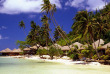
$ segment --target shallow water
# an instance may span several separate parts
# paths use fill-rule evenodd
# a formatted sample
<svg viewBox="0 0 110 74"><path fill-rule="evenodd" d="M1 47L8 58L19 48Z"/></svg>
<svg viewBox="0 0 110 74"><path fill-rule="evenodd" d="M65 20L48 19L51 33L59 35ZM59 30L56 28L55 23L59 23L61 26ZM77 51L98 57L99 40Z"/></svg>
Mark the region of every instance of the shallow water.
<svg viewBox="0 0 110 74"><path fill-rule="evenodd" d="M110 74L110 66L106 66L102 65L103 66L98 66L82 65L66 65L58 63L46 62L42 61L38 60L40 61L30 60L23 59L11 58L0 58L0 74Z"/></svg>

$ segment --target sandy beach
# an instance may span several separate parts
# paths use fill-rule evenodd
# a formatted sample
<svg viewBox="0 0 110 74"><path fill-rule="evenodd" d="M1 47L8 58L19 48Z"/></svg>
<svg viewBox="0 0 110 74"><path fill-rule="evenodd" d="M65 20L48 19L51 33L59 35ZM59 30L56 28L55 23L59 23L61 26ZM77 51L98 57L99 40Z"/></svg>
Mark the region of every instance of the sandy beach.
<svg viewBox="0 0 110 74"><path fill-rule="evenodd" d="M59 59L52 59L54 60L48 59L42 59L38 56L33 56L29 57L25 57L24 59L33 60L40 60L48 62L55 62L64 64L69 65L79 64L86 65L98 65L96 66L102 65L98 62L92 62L88 63L84 61L75 61L68 59L69 58L65 56ZM45 57L49 57L47 54Z"/></svg>

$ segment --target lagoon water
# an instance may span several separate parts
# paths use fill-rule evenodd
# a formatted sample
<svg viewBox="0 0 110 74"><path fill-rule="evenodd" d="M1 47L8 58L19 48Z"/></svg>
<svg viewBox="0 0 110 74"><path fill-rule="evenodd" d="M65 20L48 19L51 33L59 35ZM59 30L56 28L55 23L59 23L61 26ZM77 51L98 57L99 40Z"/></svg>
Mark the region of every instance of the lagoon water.
<svg viewBox="0 0 110 74"><path fill-rule="evenodd" d="M38 60L40 61L32 60L21 59L13 58L0 58L0 74L110 74L110 66L103 66L105 65L98 66L82 65L68 65L57 63L48 62L42 61Z"/></svg>

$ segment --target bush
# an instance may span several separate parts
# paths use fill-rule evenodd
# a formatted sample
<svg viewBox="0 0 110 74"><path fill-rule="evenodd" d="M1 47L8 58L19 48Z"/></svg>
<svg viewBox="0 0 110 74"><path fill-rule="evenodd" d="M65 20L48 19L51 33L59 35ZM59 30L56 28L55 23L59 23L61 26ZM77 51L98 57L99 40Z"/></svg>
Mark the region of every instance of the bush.
<svg viewBox="0 0 110 74"><path fill-rule="evenodd" d="M72 60L76 60L80 58L78 58L78 54L77 50L73 49L71 50L69 50L67 56L71 58Z"/></svg>
<svg viewBox="0 0 110 74"><path fill-rule="evenodd" d="M84 57L88 58L89 57L90 51L85 49L80 52L84 55Z"/></svg>
<svg viewBox="0 0 110 74"><path fill-rule="evenodd" d="M110 56L110 48L107 48L105 52L106 54Z"/></svg>
<svg viewBox="0 0 110 74"><path fill-rule="evenodd" d="M109 58L109 56L107 55L103 55L102 54L101 59L106 60L110 59Z"/></svg>
<svg viewBox="0 0 110 74"><path fill-rule="evenodd" d="M92 56L92 58L93 59L97 60L99 58L97 57L99 56L96 55Z"/></svg>
<svg viewBox="0 0 110 74"><path fill-rule="evenodd" d="M47 55L48 53L49 52L45 49L38 49L37 53L36 54L42 57L44 56L42 55Z"/></svg>
<svg viewBox="0 0 110 74"><path fill-rule="evenodd" d="M54 46L51 46L48 51L48 53L51 59L53 59L53 56L58 56L56 57L60 56L60 58L63 54L63 51L61 49L53 47Z"/></svg>
<svg viewBox="0 0 110 74"><path fill-rule="evenodd" d="M18 54L22 55L25 53L21 52Z"/></svg>

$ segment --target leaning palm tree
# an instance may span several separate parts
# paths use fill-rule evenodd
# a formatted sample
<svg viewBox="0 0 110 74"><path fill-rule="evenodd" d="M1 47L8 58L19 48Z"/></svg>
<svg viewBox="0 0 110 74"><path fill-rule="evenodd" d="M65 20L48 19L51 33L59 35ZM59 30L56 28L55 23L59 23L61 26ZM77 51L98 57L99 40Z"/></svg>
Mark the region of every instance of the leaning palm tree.
<svg viewBox="0 0 110 74"><path fill-rule="evenodd" d="M19 21L20 30L22 27L25 35L26 37L26 34L24 30L25 28L25 24L22 20L20 23Z"/></svg>
<svg viewBox="0 0 110 74"><path fill-rule="evenodd" d="M43 0L44 4L42 4L42 8L41 8L43 13L43 11L47 12L45 13L48 14L53 22L54 25L57 30L62 37L65 41L70 49L71 49L69 46L68 42L66 40L62 34L58 29L56 25L54 18L53 20L53 15L56 10L56 5L55 4L51 4L49 0Z"/></svg>

